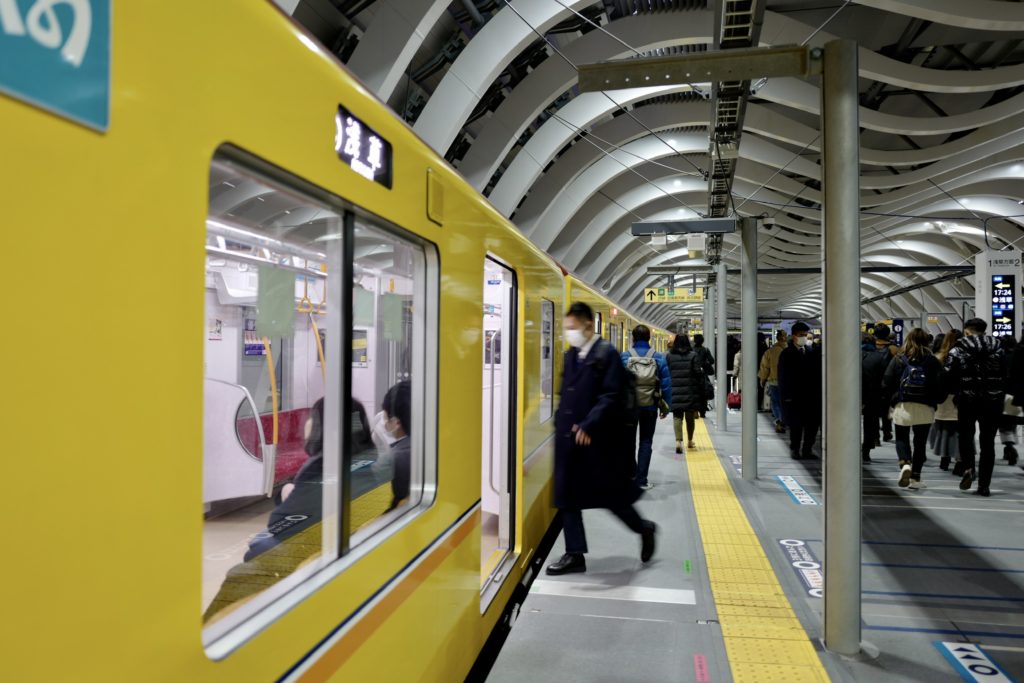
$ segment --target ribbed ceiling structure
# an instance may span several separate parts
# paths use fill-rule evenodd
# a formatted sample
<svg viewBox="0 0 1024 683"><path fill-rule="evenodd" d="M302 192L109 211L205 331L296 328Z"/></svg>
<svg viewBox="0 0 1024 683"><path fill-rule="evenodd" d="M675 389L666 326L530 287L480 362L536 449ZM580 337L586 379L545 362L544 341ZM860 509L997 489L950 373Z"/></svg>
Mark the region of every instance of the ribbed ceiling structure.
<svg viewBox="0 0 1024 683"><path fill-rule="evenodd" d="M655 54L675 54L712 49L716 34L714 0L299 0L278 1L311 31L529 237L571 270L656 324L669 326L692 309L640 304L641 288L657 283L646 268L690 262L681 242L655 247L628 234L631 222L702 215L708 212L710 86L704 84L579 94L575 64ZM750 0L764 4L760 45L821 44L840 37L860 43L862 261L865 266L970 265L978 250L1021 245L1024 232L1024 3L1010 0ZM772 216L776 224L760 233L760 268L815 267L821 263L821 139L819 83L814 80L776 79L752 83L732 186L734 210L743 216ZM930 281L934 274L864 274L862 284L866 318L948 313L947 324L959 323L961 299L974 296L970 278L948 279L900 295L902 289ZM761 316L816 317L821 311L821 277L807 274L760 277ZM739 235L729 235L722 246L722 258L732 269L739 266ZM739 277L727 278L731 298L738 298Z"/></svg>

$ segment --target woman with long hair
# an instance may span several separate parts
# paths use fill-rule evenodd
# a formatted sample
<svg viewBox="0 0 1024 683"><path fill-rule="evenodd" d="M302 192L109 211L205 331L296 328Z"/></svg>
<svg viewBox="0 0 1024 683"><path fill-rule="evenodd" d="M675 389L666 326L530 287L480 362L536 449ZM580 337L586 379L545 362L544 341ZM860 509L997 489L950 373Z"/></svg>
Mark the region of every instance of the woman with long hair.
<svg viewBox="0 0 1024 683"><path fill-rule="evenodd" d="M925 461L928 436L932 426L937 405L945 397L940 395L939 385L942 366L931 353L925 332L920 328L915 328L907 335L904 345L897 356L890 362L883 381L883 390L893 406L893 420L897 453L899 458L900 476L898 482L900 487L923 488L921 481L921 471ZM911 432L913 432L913 446L911 446Z"/></svg>
<svg viewBox="0 0 1024 683"><path fill-rule="evenodd" d="M958 437L958 411L953 399L953 395L949 393L946 397L937 407L935 414L935 421L930 433L929 440L934 453L940 457L940 469L948 471L950 463L959 460ZM936 354L936 360L943 366L949 352L963 335L959 329L952 329L941 337L941 343Z"/></svg>
<svg viewBox="0 0 1024 683"><path fill-rule="evenodd" d="M683 453L683 426L685 421L688 448L695 448L694 437L695 419L707 409L707 398L705 390L706 369L700 354L696 353L691 346L689 337L684 334L677 334L666 357L672 384L671 397L671 408L673 413L677 453Z"/></svg>

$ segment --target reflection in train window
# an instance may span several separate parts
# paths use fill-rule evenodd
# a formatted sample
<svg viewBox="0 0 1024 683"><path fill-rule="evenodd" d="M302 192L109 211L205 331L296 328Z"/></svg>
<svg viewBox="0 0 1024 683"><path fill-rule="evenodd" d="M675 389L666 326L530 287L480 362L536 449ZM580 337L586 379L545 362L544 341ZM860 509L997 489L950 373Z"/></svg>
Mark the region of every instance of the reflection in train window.
<svg viewBox="0 0 1024 683"><path fill-rule="evenodd" d="M249 161L244 163L217 154L210 170L210 208L206 223L203 484L204 513L202 578L203 642L209 646L425 498L424 436L432 436L425 414L427 297L436 297L436 285L427 281L426 248L367 223L353 212L327 203L251 170ZM231 650L225 640L210 656ZM351 282L351 308L342 305ZM350 323L342 328L342 311Z"/></svg>
<svg viewBox="0 0 1024 683"><path fill-rule="evenodd" d="M354 228L354 249L352 339L351 510L349 519L352 544L356 545L403 511L419 504L423 494L422 415L417 413L423 402L411 400L417 391L422 393L422 351L424 347L425 261L423 248L357 219Z"/></svg>

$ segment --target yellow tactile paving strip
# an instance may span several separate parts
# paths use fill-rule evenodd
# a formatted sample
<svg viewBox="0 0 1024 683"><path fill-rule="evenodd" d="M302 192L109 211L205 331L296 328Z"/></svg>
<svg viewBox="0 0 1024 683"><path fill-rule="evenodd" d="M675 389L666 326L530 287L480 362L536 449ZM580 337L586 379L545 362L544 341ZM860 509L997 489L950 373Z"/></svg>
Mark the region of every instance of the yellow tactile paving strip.
<svg viewBox="0 0 1024 683"><path fill-rule="evenodd" d="M695 435L696 449L687 450L686 461L711 585L733 678L736 683L797 682L826 682L830 679L816 651L787 599L716 454L704 422L699 421Z"/></svg>

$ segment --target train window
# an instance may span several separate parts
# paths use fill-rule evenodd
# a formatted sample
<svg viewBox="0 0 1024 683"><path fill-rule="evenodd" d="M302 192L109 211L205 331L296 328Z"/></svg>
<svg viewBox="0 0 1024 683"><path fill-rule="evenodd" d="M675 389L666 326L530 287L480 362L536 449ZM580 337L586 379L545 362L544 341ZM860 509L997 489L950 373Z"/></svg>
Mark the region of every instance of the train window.
<svg viewBox="0 0 1024 683"><path fill-rule="evenodd" d="M348 518L352 546L358 544L405 511L420 504L425 482L422 429L422 401L411 400L422 393L425 331L425 260L424 249L358 218L354 228L354 248L351 393L352 398L351 501L351 513Z"/></svg>
<svg viewBox="0 0 1024 683"><path fill-rule="evenodd" d="M253 168L262 166L231 150L217 154L211 166L209 211L206 224L203 485L204 516L202 578L203 640L213 658L226 653L256 628L222 639L258 613L268 621L323 582L303 582L341 557L424 500L433 487L435 464L427 464L425 444L432 443L436 407L425 408L424 387L437 384L427 373L427 312L436 320L436 274L435 258L425 245L373 224L324 193L295 181L284 184ZM295 589L288 601L277 601Z"/></svg>
<svg viewBox="0 0 1024 683"><path fill-rule="evenodd" d="M325 397L328 377L321 331L329 336L338 323L338 311L329 305L329 276L340 272L341 252L335 247L343 237L344 214L228 161L219 158L212 164L206 238L205 307L203 495L204 505L203 554L204 641L215 639L338 555L336 539L323 531L339 513L337 477L338 454L324 447L325 425L338 410L337 400Z"/></svg>
<svg viewBox="0 0 1024 683"><path fill-rule="evenodd" d="M545 422L553 416L553 392L554 322L554 302L542 299L541 304L540 364L540 393L539 422Z"/></svg>
<svg viewBox="0 0 1024 683"><path fill-rule="evenodd" d="M603 325L603 315L599 312L595 312L595 325L594 329L596 334L600 336L604 336Z"/></svg>

